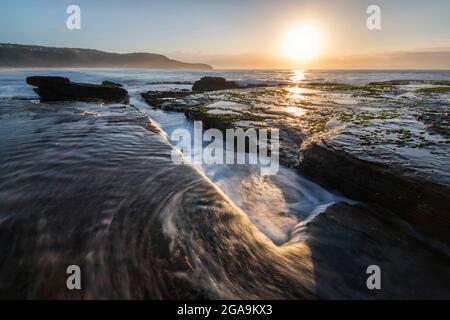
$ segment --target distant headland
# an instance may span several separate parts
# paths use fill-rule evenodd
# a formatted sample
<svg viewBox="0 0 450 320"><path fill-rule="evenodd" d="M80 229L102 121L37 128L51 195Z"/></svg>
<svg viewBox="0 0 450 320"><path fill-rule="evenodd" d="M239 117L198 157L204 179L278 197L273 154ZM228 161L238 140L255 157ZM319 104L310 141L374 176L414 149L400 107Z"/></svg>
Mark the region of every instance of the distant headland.
<svg viewBox="0 0 450 320"><path fill-rule="evenodd" d="M128 53L124 54L112 53L91 49L69 48L62 48L31 45L10 44L0 43L0 68L139 68L162 69L183 69L210 70L214 68L208 64L198 63L187 63L171 59L163 55L151 53Z"/></svg>

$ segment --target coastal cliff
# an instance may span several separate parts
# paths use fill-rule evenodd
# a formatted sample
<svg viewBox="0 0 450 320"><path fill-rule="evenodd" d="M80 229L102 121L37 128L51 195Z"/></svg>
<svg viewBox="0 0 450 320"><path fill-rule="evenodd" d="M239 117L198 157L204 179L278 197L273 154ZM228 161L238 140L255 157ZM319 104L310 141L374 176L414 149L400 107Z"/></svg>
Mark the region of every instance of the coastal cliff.
<svg viewBox="0 0 450 320"><path fill-rule="evenodd" d="M171 59L163 55L150 53L128 53L124 54L112 53L89 49L69 48L61 48L29 45L9 44L0 43L0 68L75 68L79 67L88 68L143 68L166 69L184 69L207 70L214 69L210 65L199 63L186 63Z"/></svg>

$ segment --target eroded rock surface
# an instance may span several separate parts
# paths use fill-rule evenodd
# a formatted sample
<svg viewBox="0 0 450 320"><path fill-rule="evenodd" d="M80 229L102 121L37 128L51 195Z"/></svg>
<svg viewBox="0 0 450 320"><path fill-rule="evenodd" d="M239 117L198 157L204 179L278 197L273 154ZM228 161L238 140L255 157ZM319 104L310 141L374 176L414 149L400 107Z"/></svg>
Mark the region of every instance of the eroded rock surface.
<svg viewBox="0 0 450 320"><path fill-rule="evenodd" d="M3 197L0 203L0 298L14 299L214 299L411 298L450 298L448 253L419 238L414 232L386 210L369 206L337 204L297 226L286 243L277 246L260 231L239 208L203 175L190 165L175 165L171 159L172 148L151 124L147 116L129 105L115 104L104 106L88 103L64 103L57 106L23 101L16 102L12 108L9 100L0 100L0 130L3 136L0 152L3 160L0 164L0 190ZM382 290L368 290L366 286L366 267L373 264L379 265L382 273ZM82 290L67 290L67 265L79 265L82 271Z"/></svg>
<svg viewBox="0 0 450 320"><path fill-rule="evenodd" d="M225 78L221 77L202 77L202 78L194 83L192 89L194 91L200 92L211 91L231 89L239 88L240 86L234 81L227 81Z"/></svg>
<svg viewBox="0 0 450 320"><path fill-rule="evenodd" d="M324 185L357 200L377 203L394 211L415 227L447 242L449 237L446 232L450 225L448 210L450 206L450 162L448 156L450 152L450 129L448 125L449 101L448 85L447 81L431 81L398 80L394 81L371 83L359 86L335 83L307 83L294 86L235 89L201 93L188 91L184 92L153 94L154 101L146 100L153 106L165 109L184 112L190 119L204 121L204 128L276 128L280 129L280 160L287 165L298 168L305 174Z"/></svg>

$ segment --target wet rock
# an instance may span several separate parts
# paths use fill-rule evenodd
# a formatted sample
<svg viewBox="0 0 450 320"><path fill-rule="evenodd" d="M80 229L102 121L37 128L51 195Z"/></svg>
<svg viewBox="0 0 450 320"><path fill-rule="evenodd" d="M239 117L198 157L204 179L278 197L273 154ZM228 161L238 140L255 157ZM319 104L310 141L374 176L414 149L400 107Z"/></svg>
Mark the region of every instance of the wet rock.
<svg viewBox="0 0 450 320"><path fill-rule="evenodd" d="M202 77L201 79L195 82L192 88L193 91L203 92L208 91L213 91L231 89L240 88L240 86L234 81L227 81L225 78L221 77Z"/></svg>
<svg viewBox="0 0 450 320"><path fill-rule="evenodd" d="M37 87L33 90L39 95L42 102L63 101L78 101L101 102L128 102L128 93L125 89L121 88L116 85L107 84L107 85L90 84L71 82L68 78L48 76L34 76L26 78L27 84Z"/></svg>
<svg viewBox="0 0 450 320"><path fill-rule="evenodd" d="M401 217L407 221L416 229L446 241L450 240L450 236L448 232L450 225L450 216L448 210L450 206L450 194L448 186L439 184L428 180L424 177L408 174L403 167L394 168L393 166L380 164L357 158L341 150L337 150L324 141L309 143L302 151L299 168L302 173L325 186L332 188L356 200L379 204L394 211Z"/></svg>
<svg viewBox="0 0 450 320"><path fill-rule="evenodd" d="M421 88L416 91L417 93L428 94L426 95L433 94L441 94L450 93L450 86L433 86L435 87L425 88Z"/></svg>
<svg viewBox="0 0 450 320"><path fill-rule="evenodd" d="M233 128L233 123L238 121L236 116L232 115L218 115L208 114L208 109L203 106L196 106L198 107L188 109L184 112L187 118L193 121L202 121L204 128L207 129L211 128L218 129L223 132L227 129Z"/></svg>
<svg viewBox="0 0 450 320"><path fill-rule="evenodd" d="M236 112L238 111L226 112L230 110L221 110L225 113L211 113L211 109L204 105L200 104L190 108L185 111L185 114L187 118L193 121L201 121L206 129L212 128L222 130L220 131L224 132L228 129L236 128L236 124L240 121L252 121L256 122L265 120L262 116L250 113L251 112Z"/></svg>
<svg viewBox="0 0 450 320"><path fill-rule="evenodd" d="M104 81L103 80L102 85L107 86L122 87L124 86L122 84L110 81L106 81L108 80Z"/></svg>
<svg viewBox="0 0 450 320"><path fill-rule="evenodd" d="M47 88L51 88L59 86L67 86L71 83L69 79L64 77L48 76L31 76L26 79L27 84L37 87Z"/></svg>
<svg viewBox="0 0 450 320"><path fill-rule="evenodd" d="M181 91L149 91L141 94L142 97L150 106L168 111L174 111L183 112L191 106L187 103L179 100L193 94L194 93L190 91L185 90Z"/></svg>
<svg viewBox="0 0 450 320"><path fill-rule="evenodd" d="M315 283L318 296L325 299L344 299L348 298L371 299L393 299L406 298L425 299L450 297L450 278L448 272L450 262L447 250L435 245L431 239L420 237L394 214L378 206L357 204L336 203L297 230L300 240L305 238L311 253L311 259L314 266ZM368 276L366 270L369 265L376 265L380 267L381 273L381 290L368 290L366 283Z"/></svg>
<svg viewBox="0 0 450 320"><path fill-rule="evenodd" d="M450 118L448 113L449 107L445 108L426 109L416 116L417 119L427 125L428 130L440 134L448 140L450 139Z"/></svg>
<svg viewBox="0 0 450 320"><path fill-rule="evenodd" d="M448 129L446 118L447 110L438 99L440 108L430 107L429 113L422 102L419 110L410 108L402 99L366 101L364 97L354 97L351 92L346 99L342 98L343 93L333 97L328 90L295 94L287 90L273 88L265 90L233 90L215 93L152 93L148 96L163 108L171 108L184 111L188 119L202 121L204 129L215 128L221 130L238 127L241 122L250 122L251 127L264 125L280 129L280 162L289 166L298 167L307 176L327 187L334 189L353 199L378 204L396 213L419 231L447 241L450 237L447 231L450 224L450 218L447 214L450 203L450 178L446 175L445 166L448 162L444 156ZM295 106L301 111L300 116L293 116L287 112L290 106ZM410 121L409 114L420 114L416 118L424 123ZM335 100L340 103L328 104L318 97ZM245 104L242 108L236 108L225 103ZM378 84L372 89L382 91L385 85ZM334 88L345 89L342 85L327 85ZM359 90L373 90L365 86ZM296 101L291 95L301 96ZM271 108L265 109L261 101ZM218 101L225 105L217 106Z"/></svg>
<svg viewBox="0 0 450 320"><path fill-rule="evenodd" d="M380 81L372 82L371 82L367 85L402 85L417 84L421 84L442 85L450 85L450 81L448 80L429 80L409 79L402 79L398 80Z"/></svg>

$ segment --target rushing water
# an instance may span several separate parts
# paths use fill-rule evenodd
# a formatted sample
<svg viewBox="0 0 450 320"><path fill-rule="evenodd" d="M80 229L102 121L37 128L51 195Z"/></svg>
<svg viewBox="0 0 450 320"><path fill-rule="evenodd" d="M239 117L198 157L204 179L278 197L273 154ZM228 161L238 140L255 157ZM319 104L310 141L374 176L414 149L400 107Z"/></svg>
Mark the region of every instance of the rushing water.
<svg viewBox="0 0 450 320"><path fill-rule="evenodd" d="M350 201L343 197L333 194L298 174L295 170L281 166L276 175L262 176L257 166L253 165L211 165L203 164L196 167L209 178L242 209L259 229L275 243L281 244L287 241L296 224L323 210L328 206L339 201ZM137 106L157 122L169 139L175 129L184 128L193 133L193 123L187 120L183 113L166 112L149 108L143 103L132 99L131 103ZM201 151L193 148L193 154Z"/></svg>
<svg viewBox="0 0 450 320"><path fill-rule="evenodd" d="M174 165L171 160L170 134L177 128L192 130L192 125L183 114L154 110L141 100L139 94L145 90L189 89L193 81L204 75L218 75L246 83L283 83L324 81L354 83L399 79L449 79L449 72L333 71L209 71L83 70L14 70L0 72L0 257L0 297L76 298L310 298L319 296L323 298L449 296L448 257L443 264L440 257L415 237L404 224L388 214L381 216L369 209L354 212L344 203L354 203L301 176L294 170L283 166L276 176L262 177L253 166L200 166ZM75 81L98 83L104 80L116 81L125 85L131 96L130 105L100 105L80 102L41 104L24 79L30 75L64 75ZM365 287L365 266L378 261L385 261L390 282L383 293L369 293ZM81 265L84 274L82 292L67 292L65 285L65 268L71 264ZM334 214L321 215L327 208L336 203L350 211L347 219L334 221ZM420 281L413 278L402 282L397 278L411 265L412 274L418 276L425 272ZM363 230L367 218L372 229ZM415 290L417 281L426 288Z"/></svg>

